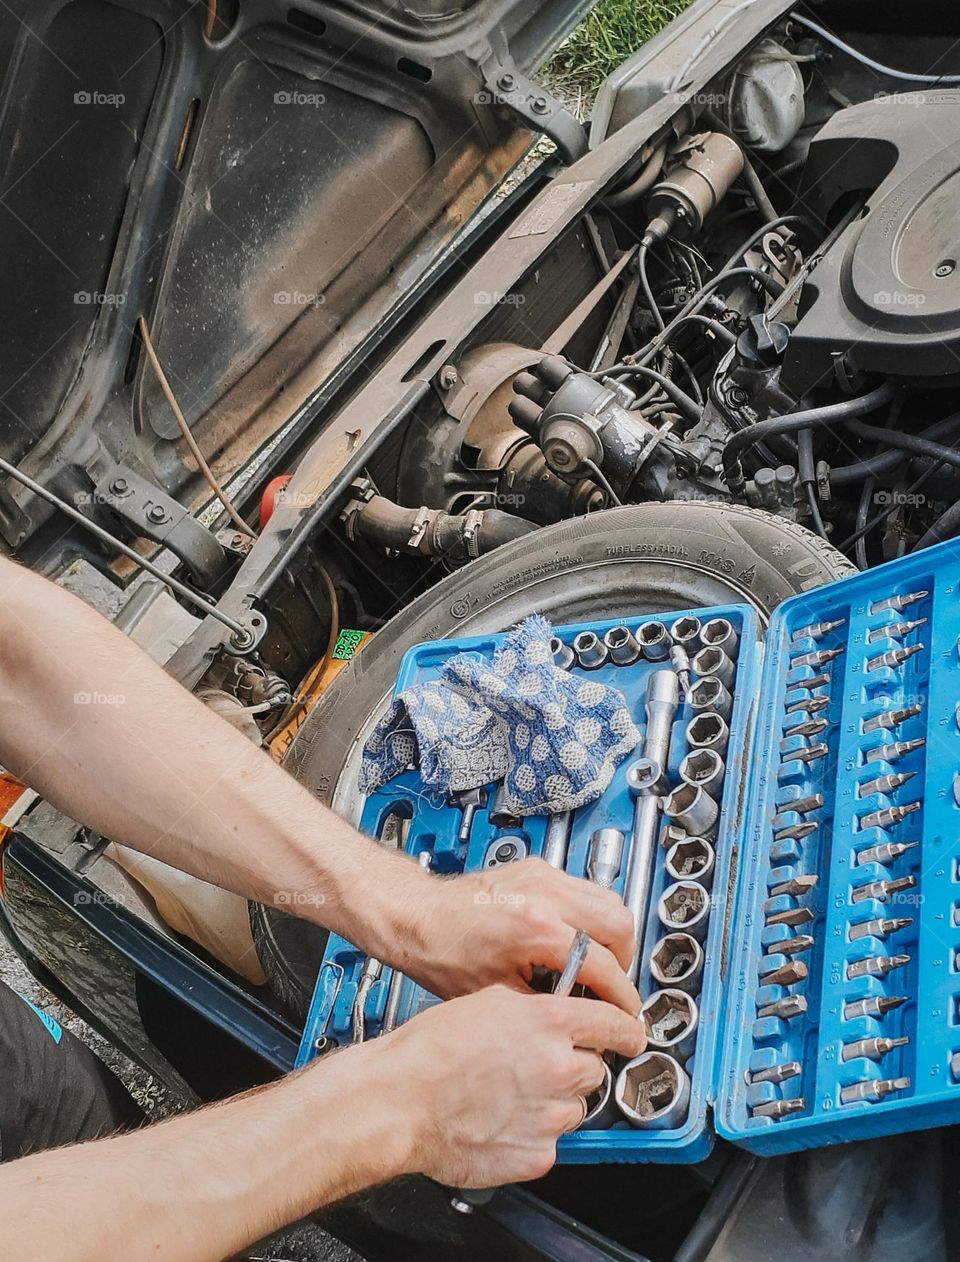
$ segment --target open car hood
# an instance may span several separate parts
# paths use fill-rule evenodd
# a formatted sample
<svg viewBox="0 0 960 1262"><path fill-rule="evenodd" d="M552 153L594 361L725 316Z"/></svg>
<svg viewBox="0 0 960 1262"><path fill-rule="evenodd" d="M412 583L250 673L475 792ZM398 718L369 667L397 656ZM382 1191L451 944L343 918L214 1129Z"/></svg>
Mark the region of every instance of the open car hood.
<svg viewBox="0 0 960 1262"><path fill-rule="evenodd" d="M330 374L420 278L529 144L531 121L578 146L576 130L548 97L532 116L530 72L590 5L582 0L342 0L293 6L273 0L70 0L14 0L0 7L0 63L4 68L0 132L0 455L102 523L117 521L106 489L120 477L138 488L137 512L171 508L194 510L210 497L144 354L136 323L143 315L187 422L216 475L228 479L306 407ZM0 543L48 570L83 544L64 516L10 478L0 482ZM141 534L127 512L126 534Z"/></svg>

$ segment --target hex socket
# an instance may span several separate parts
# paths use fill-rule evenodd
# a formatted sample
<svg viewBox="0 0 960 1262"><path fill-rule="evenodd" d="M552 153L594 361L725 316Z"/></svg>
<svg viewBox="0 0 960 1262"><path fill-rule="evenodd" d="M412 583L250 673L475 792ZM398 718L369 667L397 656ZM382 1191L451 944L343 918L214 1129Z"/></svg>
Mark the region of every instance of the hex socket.
<svg viewBox="0 0 960 1262"><path fill-rule="evenodd" d="M604 1065L604 1080L600 1087L586 1097L587 1112L579 1129L606 1129L616 1120L617 1112L613 1099L614 1087L613 1072L605 1060Z"/></svg>
<svg viewBox="0 0 960 1262"><path fill-rule="evenodd" d="M739 637L732 623L727 618L714 618L703 624L701 631L701 640L704 648L718 648L723 650L729 658L736 659L739 643Z"/></svg>
<svg viewBox="0 0 960 1262"><path fill-rule="evenodd" d="M571 647L555 636L550 639L550 649L553 656L555 666L564 670L569 670L576 661L576 655Z"/></svg>
<svg viewBox="0 0 960 1262"><path fill-rule="evenodd" d="M689 837L672 845L666 855L665 868L668 878L673 882L694 881L707 889L711 888L715 865L715 850L705 839L697 837Z"/></svg>
<svg viewBox="0 0 960 1262"><path fill-rule="evenodd" d="M726 751L730 730L721 715L711 712L702 712L691 719L686 728L686 738L690 749L710 749L721 755Z"/></svg>
<svg viewBox="0 0 960 1262"><path fill-rule="evenodd" d="M664 801L663 808L664 814L691 835L710 838L714 837L719 811L717 803L702 788L685 783L675 788Z"/></svg>
<svg viewBox="0 0 960 1262"><path fill-rule="evenodd" d="M622 625L608 629L604 636L603 643L608 651L610 660L619 666L630 665L637 661L640 656L640 648L633 633L628 627Z"/></svg>
<svg viewBox="0 0 960 1262"><path fill-rule="evenodd" d="M577 661L581 668L589 670L597 669L606 663L608 659L608 651L606 646L592 630L578 633L573 642L573 647Z"/></svg>
<svg viewBox="0 0 960 1262"><path fill-rule="evenodd" d="M650 957L649 970L654 982L658 987L678 989L695 995L699 992L704 964L704 954L700 943L688 933L677 932L665 935L654 947Z"/></svg>
<svg viewBox="0 0 960 1262"><path fill-rule="evenodd" d="M690 707L695 713L710 712L718 713L728 719L732 708L732 696L721 680L715 676L704 676L695 682L689 691L688 700Z"/></svg>
<svg viewBox="0 0 960 1262"><path fill-rule="evenodd" d="M710 898L703 886L693 881L685 880L676 882L666 888L658 901L657 910L660 921L669 932L684 932L700 940L704 938L709 920Z"/></svg>
<svg viewBox="0 0 960 1262"><path fill-rule="evenodd" d="M691 663L694 673L702 678L710 676L719 678L725 686L729 688L735 677L735 663L722 648L710 646L702 649L696 654Z"/></svg>
<svg viewBox="0 0 960 1262"><path fill-rule="evenodd" d="M652 662L665 660L669 657L672 641L665 624L659 621L649 621L640 625L637 632L637 637L644 658Z"/></svg>
<svg viewBox="0 0 960 1262"><path fill-rule="evenodd" d="M617 1078L614 1095L617 1108L631 1126L640 1129L673 1129L681 1125L687 1116L690 1097L690 1079L684 1070L671 1056L655 1051L647 1051L625 1065Z"/></svg>
<svg viewBox="0 0 960 1262"><path fill-rule="evenodd" d="M692 748L680 763L679 772L681 780L685 783L701 788L716 801L720 799L725 771L725 764L719 752L715 748Z"/></svg>
<svg viewBox="0 0 960 1262"><path fill-rule="evenodd" d="M651 1050L665 1052L682 1062L690 1057L695 1049L699 1018L698 1008L692 997L684 991L674 988L665 988L650 995L641 1008L640 1018L647 1031L648 1045Z"/></svg>
<svg viewBox="0 0 960 1262"><path fill-rule="evenodd" d="M699 618L691 615L684 615L674 621L670 628L670 635L674 643L685 649L691 657L701 646L701 633L702 627Z"/></svg>

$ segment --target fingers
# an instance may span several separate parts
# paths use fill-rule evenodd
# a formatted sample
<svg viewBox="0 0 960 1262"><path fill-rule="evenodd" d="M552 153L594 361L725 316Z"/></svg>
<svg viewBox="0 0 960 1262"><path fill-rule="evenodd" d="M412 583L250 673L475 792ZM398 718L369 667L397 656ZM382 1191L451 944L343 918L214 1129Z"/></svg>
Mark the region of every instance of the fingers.
<svg viewBox="0 0 960 1262"><path fill-rule="evenodd" d="M618 960L608 948L594 941L590 946L577 980L589 987L599 998L617 1006L634 1019L639 1012L641 1003L640 994L623 971Z"/></svg>
<svg viewBox="0 0 960 1262"><path fill-rule="evenodd" d="M525 880L532 874L536 883L538 897L551 899L556 911L567 924L586 931L596 941L610 950L624 969L628 967L634 952L634 929L633 918L618 895L612 891L601 889L591 882L548 868L538 860L527 860L515 867L517 880L523 875ZM528 872L522 874L520 870L526 867Z"/></svg>
<svg viewBox="0 0 960 1262"><path fill-rule="evenodd" d="M571 1078L571 1089L575 1094L588 1095L598 1090L605 1080L606 1074L606 1067L602 1058L598 1053L579 1049L574 1049L573 1056Z"/></svg>
<svg viewBox="0 0 960 1262"><path fill-rule="evenodd" d="M646 1045L646 1036L642 1024L634 1017L629 1016L619 1008L601 1001L568 997L544 996L535 1001L548 1005L551 1014L571 1039L575 1047L600 1052L611 1051L631 1059L641 1053Z"/></svg>

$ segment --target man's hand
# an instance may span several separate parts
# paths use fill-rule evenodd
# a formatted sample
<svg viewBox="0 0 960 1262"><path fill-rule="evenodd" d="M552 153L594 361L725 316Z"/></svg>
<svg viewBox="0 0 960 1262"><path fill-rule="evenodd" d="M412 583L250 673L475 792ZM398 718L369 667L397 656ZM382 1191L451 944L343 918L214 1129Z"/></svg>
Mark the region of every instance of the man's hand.
<svg viewBox="0 0 960 1262"><path fill-rule="evenodd" d="M617 894L553 869L538 858L529 860L450 879L433 878L417 912L406 970L435 993L448 997L465 994L496 983L527 991L535 965L562 970L577 930L586 930L593 940L579 978L601 998L636 1016L641 999L624 972L633 954L634 930L632 917Z"/></svg>
<svg viewBox="0 0 960 1262"><path fill-rule="evenodd" d="M584 1097L600 1085L603 1078L602 1052L611 1051L630 1058L639 1054L647 1043L641 1024L613 1006L596 1000L520 994L499 986L429 1009L375 1044L397 1085L396 1096L408 1102L413 1149L408 1168L455 1187L486 1187L540 1177L555 1164L557 1137L578 1127L584 1116Z"/></svg>

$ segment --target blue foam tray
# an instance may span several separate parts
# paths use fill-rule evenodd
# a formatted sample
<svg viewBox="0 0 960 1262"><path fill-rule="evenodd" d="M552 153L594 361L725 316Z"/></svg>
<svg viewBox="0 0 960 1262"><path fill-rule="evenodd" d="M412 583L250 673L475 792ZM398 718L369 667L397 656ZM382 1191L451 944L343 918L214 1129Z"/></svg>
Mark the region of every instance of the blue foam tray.
<svg viewBox="0 0 960 1262"><path fill-rule="evenodd" d="M960 695L960 564L949 543L795 597L780 605L763 633L752 606L736 605L655 615L668 623L685 613L730 619L741 635L719 826L696 1048L686 1067L691 1079L691 1103L683 1124L671 1130L636 1131L625 1124L563 1136L557 1148L560 1162L697 1161L708 1153L717 1134L761 1156L960 1121L960 1085L950 1067L960 1048L960 814L952 780L960 768L960 733L955 712ZM478 810L465 855L457 840L461 812L425 792L417 771L407 771L367 798L360 827L377 837L391 815L409 816L404 845L411 854L431 850L434 871L451 873L479 868L495 830L485 810ZM344 939L330 935L296 1063L307 1063L320 1044L350 1042L350 1012L364 955ZM625 784L627 758L601 800L576 812L566 870L582 877L590 833L609 824L629 834L634 808ZM811 739L827 741L829 754L816 762L782 764L783 753L809 741L785 736L785 729L808 716L785 706L811 694L799 685L823 669L831 678L814 692L829 697L827 730ZM448 656L465 649L490 655L505 637L495 634L416 645L403 657L396 690L435 676ZM812 933L815 946L801 956L810 974L790 989L760 986L758 962L786 963L775 942L794 933ZM591 675L621 689L642 724L648 675L663 664L641 661L630 667L605 666ZM646 962L662 930L653 907L667 883L663 848L659 846L640 975L641 992L653 990ZM909 1077L911 1086L878 1102L841 1103L841 1089L860 1080ZM910 1043L881 1060L842 1060L844 1044L876 1035L910 1036ZM817 792L825 805L802 818L819 822L816 830L799 841L774 841L774 832L801 820L788 803ZM902 952L912 960L883 978L847 978L847 966L858 958ZM879 994L907 995L907 1001L881 1018L844 1016L845 1003ZM922 808L885 831L860 827L861 816L892 804L916 801ZM887 917L911 917L912 923L887 939L849 937L849 925ZM884 900L852 901L856 886L910 875L917 884ZM789 994L806 995L808 1012L790 1020L757 1017L758 1007ZM856 864L857 853L877 843L902 840L920 843L888 864ZM887 709L913 704L923 708L896 728L863 733L863 721ZM928 744L892 763L864 760L868 749L921 736ZM368 1036L377 1035L391 974L385 967L366 1004ZM812 893L768 901L770 886L806 872L820 877ZM860 785L896 770L918 773L888 796L859 796ZM803 906L816 914L809 927L764 926L765 912ZM798 1060L802 1073L780 1084L749 1082L758 1068ZM752 1116L758 1102L802 1097L805 1107L779 1120ZM400 1022L437 1000L408 979L400 1003ZM897 668L865 669L869 660L902 644L925 646ZM674 725L669 778L676 784L690 712L684 707ZM825 668L791 667L791 659L817 648L845 650ZM870 611L883 598L919 590L929 593L902 613ZM642 616L557 628L568 644L578 632L646 621ZM804 626L840 618L845 624L818 641L792 639ZM523 822L533 855L541 852L546 820L532 816ZM928 619L901 641L874 632L895 622ZM626 853L616 887L621 893Z"/></svg>

